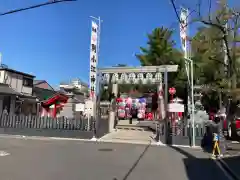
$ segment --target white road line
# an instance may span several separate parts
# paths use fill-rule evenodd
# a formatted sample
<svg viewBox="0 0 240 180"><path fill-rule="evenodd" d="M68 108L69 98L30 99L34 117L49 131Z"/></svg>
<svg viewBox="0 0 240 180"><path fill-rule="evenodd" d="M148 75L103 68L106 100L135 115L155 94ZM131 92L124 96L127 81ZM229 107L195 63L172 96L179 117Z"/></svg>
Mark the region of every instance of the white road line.
<svg viewBox="0 0 240 180"><path fill-rule="evenodd" d="M174 144L170 146L177 147L190 148L197 149L201 149L201 147L200 146L196 146L192 147L194 146L184 145L178 145Z"/></svg>
<svg viewBox="0 0 240 180"><path fill-rule="evenodd" d="M85 139L69 138L53 137L36 136L28 136L12 135L0 135L0 138L8 138L12 139L10 138L18 139L33 140L64 140L79 141L93 141L90 139Z"/></svg>
<svg viewBox="0 0 240 180"><path fill-rule="evenodd" d="M232 144L240 144L240 142L238 141L231 141Z"/></svg>
<svg viewBox="0 0 240 180"><path fill-rule="evenodd" d="M0 157L7 156L11 154L5 151L0 151Z"/></svg>
<svg viewBox="0 0 240 180"><path fill-rule="evenodd" d="M97 142L108 143L114 143L129 144L144 145L148 145L148 144L157 146L157 143L156 142L144 141L136 141L122 140L100 140Z"/></svg>
<svg viewBox="0 0 240 180"><path fill-rule="evenodd" d="M91 141L91 139L84 139L72 138L68 138L54 137L44 137L41 139L45 140L43 139L50 140L63 140L76 141Z"/></svg>

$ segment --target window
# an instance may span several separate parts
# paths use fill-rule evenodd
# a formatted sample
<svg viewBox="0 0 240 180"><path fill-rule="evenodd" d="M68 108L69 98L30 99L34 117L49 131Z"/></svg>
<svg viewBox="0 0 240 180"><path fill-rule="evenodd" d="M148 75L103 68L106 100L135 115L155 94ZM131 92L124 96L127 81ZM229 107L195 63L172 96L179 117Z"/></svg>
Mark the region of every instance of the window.
<svg viewBox="0 0 240 180"><path fill-rule="evenodd" d="M32 87L33 85L33 79L29 78L23 77L23 86L25 86Z"/></svg>

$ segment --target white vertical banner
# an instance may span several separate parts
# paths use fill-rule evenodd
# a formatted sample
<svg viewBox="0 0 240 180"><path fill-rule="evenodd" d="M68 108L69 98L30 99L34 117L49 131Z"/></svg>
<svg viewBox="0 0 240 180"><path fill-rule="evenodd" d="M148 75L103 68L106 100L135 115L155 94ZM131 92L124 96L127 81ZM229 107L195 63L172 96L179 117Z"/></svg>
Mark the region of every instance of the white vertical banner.
<svg viewBox="0 0 240 180"><path fill-rule="evenodd" d="M228 61L227 48L225 41L223 39L223 43L224 55L224 62L226 66L225 67L225 71L227 75L228 68L227 65L228 67ZM229 31L227 30L228 28L228 22L226 22L225 27L227 33Z"/></svg>
<svg viewBox="0 0 240 180"><path fill-rule="evenodd" d="M89 77L90 85L90 97L92 100L97 97L96 96L97 77L97 70L98 52L98 24L96 22L92 21L91 34L91 38L90 55L90 73Z"/></svg>
<svg viewBox="0 0 240 180"><path fill-rule="evenodd" d="M180 32L181 46L184 53L184 58L188 58L188 38L187 40L188 36L188 19L189 13L188 9L182 8L181 7L180 18ZM185 61L185 66L188 79L188 80L190 84L189 73L189 62L187 61Z"/></svg>
<svg viewBox="0 0 240 180"><path fill-rule="evenodd" d="M0 53L0 65L2 65L2 53Z"/></svg>
<svg viewBox="0 0 240 180"><path fill-rule="evenodd" d="M184 52L184 57L186 58L188 57L187 46L187 41L188 25L188 10L183 8L181 8L180 17L180 33L181 43L182 49Z"/></svg>

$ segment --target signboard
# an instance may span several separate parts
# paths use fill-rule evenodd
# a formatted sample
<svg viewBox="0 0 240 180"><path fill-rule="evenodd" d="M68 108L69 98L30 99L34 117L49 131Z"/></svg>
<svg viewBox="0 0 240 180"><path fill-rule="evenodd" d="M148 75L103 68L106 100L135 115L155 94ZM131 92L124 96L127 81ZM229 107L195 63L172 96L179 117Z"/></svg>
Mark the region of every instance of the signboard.
<svg viewBox="0 0 240 180"><path fill-rule="evenodd" d="M86 102L85 100L84 113L89 115L92 116L93 116L93 106L94 108L93 104L94 105L92 100L87 100Z"/></svg>
<svg viewBox="0 0 240 180"><path fill-rule="evenodd" d="M173 87L171 88L169 88L169 92L172 96L173 95L176 93L176 89Z"/></svg>
<svg viewBox="0 0 240 180"><path fill-rule="evenodd" d="M89 78L90 82L90 98L92 99L96 97L96 85L97 73L97 69L98 51L98 26L96 22L92 21L91 35L91 39L90 56L90 74Z"/></svg>
<svg viewBox="0 0 240 180"><path fill-rule="evenodd" d="M168 112L184 112L184 105L183 104L175 103L171 103L169 104L168 105Z"/></svg>
<svg viewBox="0 0 240 180"><path fill-rule="evenodd" d="M84 112L85 106L85 104L81 103L77 103L75 106L75 110L78 112Z"/></svg>

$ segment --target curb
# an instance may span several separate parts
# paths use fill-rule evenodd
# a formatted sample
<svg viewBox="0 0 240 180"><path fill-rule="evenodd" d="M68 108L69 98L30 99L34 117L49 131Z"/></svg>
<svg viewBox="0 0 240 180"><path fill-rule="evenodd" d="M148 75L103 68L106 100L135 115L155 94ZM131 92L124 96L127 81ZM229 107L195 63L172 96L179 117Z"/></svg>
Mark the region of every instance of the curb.
<svg viewBox="0 0 240 180"><path fill-rule="evenodd" d="M98 139L93 137L92 139L85 139L71 138L53 137L35 136L14 135L4 135L0 134L0 138L9 138L31 140L44 140L48 141L55 140L75 141L90 142L94 142L111 143L119 143L132 144L145 145L149 144L149 142L137 141L118 140L114 140L110 139L111 140L105 140L103 137ZM187 148L198 149L202 148L199 146L195 146L195 147L184 145L178 145L172 144L174 145L168 145L161 142L158 142L154 141L156 142L151 142L150 145L154 146L167 147L169 146Z"/></svg>
<svg viewBox="0 0 240 180"><path fill-rule="evenodd" d="M147 142L145 142L141 141L143 142L139 141L133 141L119 140L99 140L96 142L103 143L115 143L128 144L143 145L158 146L163 146L161 145L160 145L154 142L145 141Z"/></svg>
<svg viewBox="0 0 240 180"><path fill-rule="evenodd" d="M16 135L4 135L0 134L0 138L7 138L5 139L10 138L18 139L33 140L60 140L75 141L81 141L86 142L97 141L97 140L93 138L91 139L86 139L72 138L68 138L56 137L52 137L36 136L32 136Z"/></svg>
<svg viewBox="0 0 240 180"><path fill-rule="evenodd" d="M234 180L240 180L240 177L232 170L231 169L226 163L223 159L217 159L218 163L219 161L220 163L228 173L232 176Z"/></svg>
<svg viewBox="0 0 240 180"><path fill-rule="evenodd" d="M203 149L199 146L195 146L183 145L178 145L175 144L171 145L167 145L171 147L171 146L174 147L180 147L185 148L198 149Z"/></svg>

